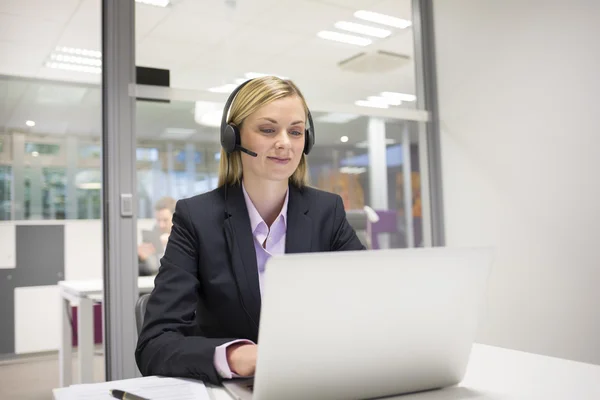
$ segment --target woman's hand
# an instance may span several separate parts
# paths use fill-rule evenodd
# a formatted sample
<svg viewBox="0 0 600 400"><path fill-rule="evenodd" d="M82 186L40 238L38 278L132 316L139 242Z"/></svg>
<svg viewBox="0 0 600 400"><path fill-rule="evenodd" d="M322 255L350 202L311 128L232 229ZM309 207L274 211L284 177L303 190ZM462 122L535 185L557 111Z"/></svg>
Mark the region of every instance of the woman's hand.
<svg viewBox="0 0 600 400"><path fill-rule="evenodd" d="M256 366L257 354L257 345L245 343L237 343L227 347L226 354L228 364L231 371L236 374L243 377L248 377L254 375Z"/></svg>

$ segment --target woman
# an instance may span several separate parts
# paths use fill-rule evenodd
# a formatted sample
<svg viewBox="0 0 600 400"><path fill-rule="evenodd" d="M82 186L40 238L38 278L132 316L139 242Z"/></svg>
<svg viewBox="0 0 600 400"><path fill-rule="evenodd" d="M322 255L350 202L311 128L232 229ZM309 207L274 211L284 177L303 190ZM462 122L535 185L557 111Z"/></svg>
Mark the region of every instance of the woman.
<svg viewBox="0 0 600 400"><path fill-rule="evenodd" d="M137 366L144 375L190 377L217 384L223 379L253 375L256 363L258 326L263 288L262 278L266 260L273 254L365 249L347 222L342 200L339 196L306 186L307 176L306 156L314 144L314 130L306 124L312 120L304 98L293 82L273 77L266 77L247 81L233 92L225 107L221 129L222 148L219 175L219 189L177 202L171 233L147 308L136 351Z"/></svg>

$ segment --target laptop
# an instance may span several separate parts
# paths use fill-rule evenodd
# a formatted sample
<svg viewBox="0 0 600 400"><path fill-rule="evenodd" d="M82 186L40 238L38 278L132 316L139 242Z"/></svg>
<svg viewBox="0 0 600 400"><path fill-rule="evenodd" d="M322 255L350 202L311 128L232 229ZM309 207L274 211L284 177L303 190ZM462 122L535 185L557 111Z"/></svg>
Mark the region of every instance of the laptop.
<svg viewBox="0 0 600 400"><path fill-rule="evenodd" d="M256 373L254 379L225 380L224 387L236 400L366 399L410 393L453 386L463 380L483 305L492 262L492 250L487 248L458 249L448 248L422 248L297 254L274 256L267 262L260 323Z"/></svg>
<svg viewBox="0 0 600 400"><path fill-rule="evenodd" d="M151 230L142 230L142 243L151 243L156 250L157 254L162 255L164 252L164 247L162 242L160 238L162 234L158 230L155 229Z"/></svg>

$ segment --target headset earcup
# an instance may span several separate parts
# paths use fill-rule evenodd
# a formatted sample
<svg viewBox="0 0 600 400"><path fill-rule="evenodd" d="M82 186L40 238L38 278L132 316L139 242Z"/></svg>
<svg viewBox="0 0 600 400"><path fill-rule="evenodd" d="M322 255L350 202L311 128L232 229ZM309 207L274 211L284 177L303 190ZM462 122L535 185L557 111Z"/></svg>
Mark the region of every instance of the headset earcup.
<svg viewBox="0 0 600 400"><path fill-rule="evenodd" d="M236 148L239 143L239 132L236 126L228 124L223 131L221 138L221 144L226 153L232 153Z"/></svg>
<svg viewBox="0 0 600 400"><path fill-rule="evenodd" d="M314 144L315 139L314 136L314 131L311 129L306 129L305 132L305 139L304 154L308 155L310 152Z"/></svg>

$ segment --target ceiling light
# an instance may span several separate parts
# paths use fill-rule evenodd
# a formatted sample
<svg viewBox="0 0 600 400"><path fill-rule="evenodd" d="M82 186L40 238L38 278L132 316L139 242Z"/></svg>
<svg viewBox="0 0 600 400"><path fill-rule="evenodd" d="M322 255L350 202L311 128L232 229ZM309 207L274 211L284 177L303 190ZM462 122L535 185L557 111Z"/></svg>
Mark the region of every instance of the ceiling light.
<svg viewBox="0 0 600 400"><path fill-rule="evenodd" d="M101 183L99 182L90 182L88 183L82 183L77 185L77 188L84 190L100 190L101 188Z"/></svg>
<svg viewBox="0 0 600 400"><path fill-rule="evenodd" d="M102 175L99 169L97 170L81 170L75 174L75 186L80 189L86 190L101 189Z"/></svg>
<svg viewBox="0 0 600 400"><path fill-rule="evenodd" d="M340 21L335 23L335 27L339 29L351 32L362 34L379 38L383 38L388 37L391 33L391 31L386 29L378 28L356 23L344 21Z"/></svg>
<svg viewBox="0 0 600 400"><path fill-rule="evenodd" d="M342 167L339 169L340 173L351 174L359 174L363 173L367 171L367 168L363 167L358 167L344 166L346 167Z"/></svg>
<svg viewBox="0 0 600 400"><path fill-rule="evenodd" d="M344 113L329 113L322 116L315 118L315 121L329 123L338 123L340 124L349 122L360 117L360 115Z"/></svg>
<svg viewBox="0 0 600 400"><path fill-rule="evenodd" d="M220 86L207 89L211 92L218 93L229 93L233 91L238 85L234 84L227 84Z"/></svg>
<svg viewBox="0 0 600 400"><path fill-rule="evenodd" d="M376 97L382 99L388 104L394 106L398 106L402 104L402 101L398 99L394 98L390 98ZM372 97L374 97L373 95Z"/></svg>
<svg viewBox="0 0 600 400"><path fill-rule="evenodd" d="M335 32L329 31L321 31L317 33L318 37L329 40L336 41L348 44L356 45L361 46L366 46L372 43L372 40L367 38Z"/></svg>
<svg viewBox="0 0 600 400"><path fill-rule="evenodd" d="M149 5L160 7L166 7L169 5L170 1L171 0L135 0L136 2L144 4Z"/></svg>
<svg viewBox="0 0 600 400"><path fill-rule="evenodd" d="M381 96L385 98L392 99L396 101L407 101L411 102L416 100L416 96L411 94L407 94L395 92L381 92Z"/></svg>
<svg viewBox="0 0 600 400"><path fill-rule="evenodd" d="M69 55L52 53L50 57L54 61L70 63L74 64L94 66L101 67L102 63L101 59L96 58L84 57L73 55Z"/></svg>
<svg viewBox="0 0 600 400"><path fill-rule="evenodd" d="M103 71L101 70L102 63L101 59L102 55L100 51L78 48L67 47L61 46L57 46L54 51L50 54L49 59L46 63L46 67L71 71L85 72L90 73L99 74Z"/></svg>
<svg viewBox="0 0 600 400"><path fill-rule="evenodd" d="M34 157L38 157L39 156L39 152L35 151L34 151L30 154Z"/></svg>
<svg viewBox="0 0 600 400"><path fill-rule="evenodd" d="M37 124L35 122L31 120L28 120L24 123L29 127L33 127Z"/></svg>
<svg viewBox="0 0 600 400"><path fill-rule="evenodd" d="M83 72L100 74L102 71L102 67L96 67L80 65L63 63L55 62L47 62L46 65L47 67L55 69L61 69L65 70Z"/></svg>
<svg viewBox="0 0 600 400"><path fill-rule="evenodd" d="M349 139L348 136L342 136L340 139L341 142L344 143L348 142Z"/></svg>
<svg viewBox="0 0 600 400"><path fill-rule="evenodd" d="M99 51L86 49L66 47L62 46L58 46L55 48L55 52L62 53L72 54L81 56L97 58L101 58L103 54Z"/></svg>
<svg viewBox="0 0 600 400"><path fill-rule="evenodd" d="M367 100L357 100L359 101L355 101L355 105L363 107L380 108L385 108L383 109L389 108L389 105L386 103L375 102L371 102Z"/></svg>
<svg viewBox="0 0 600 400"><path fill-rule="evenodd" d="M369 144L368 145L368 141L364 140L366 141L359 142L355 144L355 147L360 148L368 148ZM391 145L396 143L395 139L387 138L385 140L385 144L387 145Z"/></svg>
<svg viewBox="0 0 600 400"><path fill-rule="evenodd" d="M385 25L390 26L397 28L404 29L412 25L411 21L387 15L364 10L359 10L354 13L355 17L360 19Z"/></svg>
<svg viewBox="0 0 600 400"><path fill-rule="evenodd" d="M367 99L368 102L373 103L385 105L398 105L402 103L395 100L378 96L368 96Z"/></svg>

